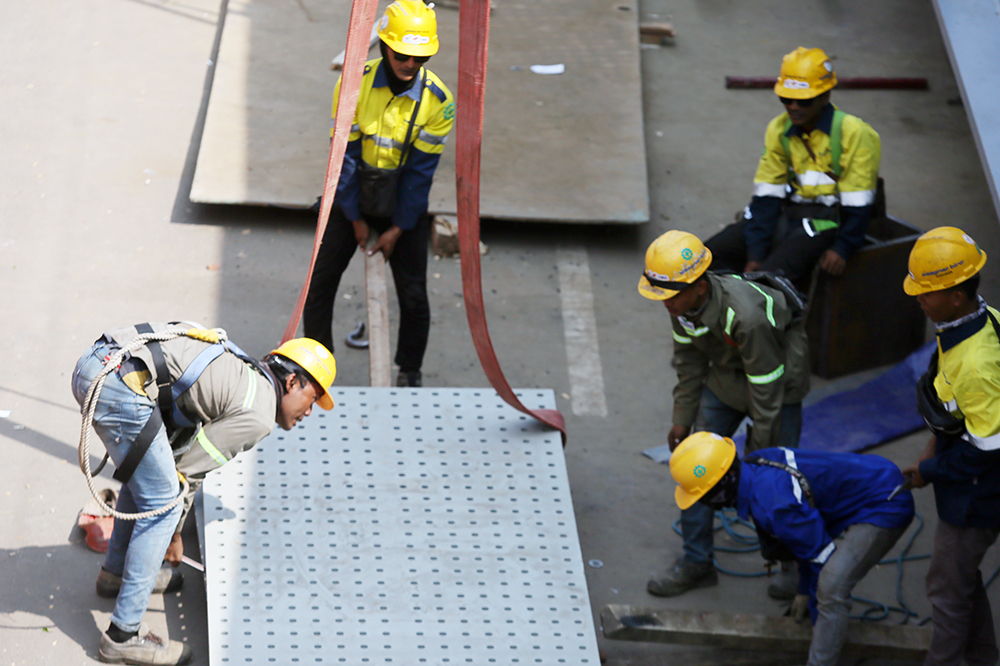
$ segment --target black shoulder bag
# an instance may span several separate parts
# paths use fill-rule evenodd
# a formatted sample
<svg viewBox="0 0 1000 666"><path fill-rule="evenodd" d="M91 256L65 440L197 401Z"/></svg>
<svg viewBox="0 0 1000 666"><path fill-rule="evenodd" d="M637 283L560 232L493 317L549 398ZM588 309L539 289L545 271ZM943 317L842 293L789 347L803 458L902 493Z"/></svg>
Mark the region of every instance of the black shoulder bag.
<svg viewBox="0 0 1000 666"><path fill-rule="evenodd" d="M426 80L426 71L424 71L420 84L420 91L409 121L406 135L398 166L393 169L384 169L369 165L362 159L357 168L359 180L359 207L363 215L370 217L391 218L396 208L398 182L401 171L409 154L411 134L419 112Z"/></svg>

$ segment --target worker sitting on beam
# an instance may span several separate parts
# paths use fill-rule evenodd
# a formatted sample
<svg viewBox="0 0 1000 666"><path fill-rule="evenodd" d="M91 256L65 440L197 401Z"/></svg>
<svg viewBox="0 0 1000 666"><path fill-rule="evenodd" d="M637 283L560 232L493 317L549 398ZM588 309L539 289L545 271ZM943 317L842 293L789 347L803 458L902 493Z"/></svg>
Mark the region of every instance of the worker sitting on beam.
<svg viewBox="0 0 1000 666"><path fill-rule="evenodd" d="M748 415L755 426L747 441L747 451L774 446L798 447L802 421L802 401L809 389L809 358L801 298L787 282L763 274L764 285L753 280L754 275L720 275L708 271L713 255L695 235L673 229L656 239L647 249L644 272L638 285L639 293L650 300L662 301L669 314L673 333L673 362L678 378L673 394L673 425L667 436L672 450L695 428L731 436ZM713 548L713 513L700 503L682 511L681 520L684 553L663 576L648 581L647 592L657 596L675 596L697 588L718 585ZM794 597L795 579L792 562L784 562L781 575L768 589L769 595Z"/></svg>
<svg viewBox="0 0 1000 666"><path fill-rule="evenodd" d="M764 150L757 167L751 201L740 219L706 241L719 267L737 271L781 271L804 292L815 264L831 275L841 275L850 256L863 245L865 234L874 210L880 159L880 137L870 126L857 117L842 112L830 102L831 91L838 82L829 58L822 49L799 47L784 57L774 89L786 111L770 121L765 133Z"/></svg>
<svg viewBox="0 0 1000 666"><path fill-rule="evenodd" d="M209 473L268 435L276 424L288 431L311 412L314 402L328 410L334 406L329 390L336 374L336 362L328 350L316 341L303 338L289 340L257 362L226 339L224 331L185 324L142 324L108 331L79 359L72 377L73 393L85 416L84 433L91 422L117 469L113 477L122 483L115 510L139 519L116 518L105 561L96 582L99 596L117 598L109 627L101 638L99 655L101 662L158 665L186 664L193 658L190 647L179 641L164 641L151 633L138 635L152 593L165 592L181 587L181 575L161 566L165 559L176 568L183 558L182 526L193 501L193 491ZM191 487L183 501L164 511L181 493L180 474ZM125 348L127 352L113 370L104 367Z"/></svg>
<svg viewBox="0 0 1000 666"><path fill-rule="evenodd" d="M429 336L430 312L426 281L430 223L428 199L434 175L454 121L455 107L452 94L437 75L422 66L439 50L436 13L421 0L395 0L377 25L382 58L370 61L366 65L331 215L320 247L303 312L304 334L333 350L332 325L335 298L342 275L357 250L366 251L371 228L379 234L368 255L381 252L390 264L400 306L400 323L395 360L400 369L396 385L414 387L422 386L421 368ZM336 118L341 81L335 86L333 114Z"/></svg>
<svg viewBox="0 0 1000 666"><path fill-rule="evenodd" d="M792 614L800 623L808 612L814 627L807 666L836 666L846 638L853 588L887 553L906 530L914 515L914 500L897 465L881 456L781 448L761 449L739 460L733 440L712 433L699 431L685 439L670 457L670 472L676 482L675 500L682 510L699 503L714 511L732 507L743 520L752 519L760 537L762 554L769 560L782 557L782 550L798 559L799 567L799 592L792 604Z"/></svg>

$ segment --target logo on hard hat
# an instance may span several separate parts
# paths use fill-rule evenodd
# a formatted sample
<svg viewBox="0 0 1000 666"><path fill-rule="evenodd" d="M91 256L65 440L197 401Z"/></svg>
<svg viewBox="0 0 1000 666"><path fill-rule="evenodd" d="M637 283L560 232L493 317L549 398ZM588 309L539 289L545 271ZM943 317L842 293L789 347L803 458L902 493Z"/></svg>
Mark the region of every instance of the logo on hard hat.
<svg viewBox="0 0 1000 666"><path fill-rule="evenodd" d="M698 465L694 467L693 472L696 477L703 477L707 472L706 468L702 465Z"/></svg>
<svg viewBox="0 0 1000 666"><path fill-rule="evenodd" d="M685 260L689 260L693 257L693 253L691 249L689 248L684 248L681 253L682 258Z"/></svg>
<svg viewBox="0 0 1000 666"><path fill-rule="evenodd" d="M411 34L407 34L402 37L401 41L405 44L417 45L421 45L428 44L431 38L425 35Z"/></svg>
<svg viewBox="0 0 1000 666"><path fill-rule="evenodd" d="M802 90L806 90L810 88L810 86L808 82L790 78L786 78L782 83L783 87L791 89Z"/></svg>
<svg viewBox="0 0 1000 666"><path fill-rule="evenodd" d="M382 17L382 18L380 22L379 29L381 30L385 30L388 25L389 19L388 13Z"/></svg>

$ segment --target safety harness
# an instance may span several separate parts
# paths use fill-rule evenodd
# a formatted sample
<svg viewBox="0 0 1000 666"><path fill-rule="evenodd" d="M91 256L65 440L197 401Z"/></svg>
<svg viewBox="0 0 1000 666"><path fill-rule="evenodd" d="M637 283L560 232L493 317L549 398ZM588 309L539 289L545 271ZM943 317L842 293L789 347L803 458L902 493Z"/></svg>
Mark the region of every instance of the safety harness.
<svg viewBox="0 0 1000 666"><path fill-rule="evenodd" d="M835 107L831 124L830 139L831 163L832 170L824 173L838 184L842 173L842 167L840 163L842 152L842 125L846 114ZM839 223L835 220L825 219L810 219L810 224L806 228L807 233L813 234L837 228ZM789 161L789 170L791 178L796 179L798 175L791 166L790 140L788 133L792 126L790 118L785 122L781 137L782 146ZM817 161L816 156L807 141L802 142L813 161Z"/></svg>
<svg viewBox="0 0 1000 666"><path fill-rule="evenodd" d="M83 422L79 450L80 466L99 505L117 518L135 520L155 516L170 510L186 495L189 485L186 479L180 474L184 489L180 495L170 503L156 510L134 514L120 513L105 504L93 484L93 475L99 473L109 459L107 452L95 472L90 469L89 438L98 396L107 376L118 369L135 351L143 346L148 347L153 360L156 385L158 389L156 405L113 477L124 484L129 481L161 427L165 428L172 449L177 450L189 439L198 424L184 413L178 406L178 399L194 385L212 362L228 351L261 372L274 388L274 380L261 363L248 355L234 343L228 340L224 329L172 328L157 333L147 322L136 326L138 334L105 361L105 366L92 382L83 404ZM210 344L187 367L175 381L171 381L161 343L179 337L190 337ZM171 322L170 327L177 326L180 322Z"/></svg>

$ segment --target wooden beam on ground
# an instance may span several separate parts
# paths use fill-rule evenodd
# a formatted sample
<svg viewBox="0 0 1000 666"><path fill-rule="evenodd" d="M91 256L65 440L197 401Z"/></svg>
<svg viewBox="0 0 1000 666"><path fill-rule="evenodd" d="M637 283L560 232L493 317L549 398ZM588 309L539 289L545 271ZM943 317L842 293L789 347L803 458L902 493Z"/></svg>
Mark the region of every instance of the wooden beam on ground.
<svg viewBox="0 0 1000 666"><path fill-rule="evenodd" d="M369 256L365 254L365 277L369 347L370 387L391 387L391 364L389 332L388 301L386 279L386 262L381 251Z"/></svg>
<svg viewBox="0 0 1000 666"><path fill-rule="evenodd" d="M790 618L746 614L641 608L625 605L608 605L600 612L604 636L611 639L709 646L723 648L806 654L813 634L810 623L797 624ZM851 622L843 654L869 657L923 660L930 643L931 629L914 626Z"/></svg>

